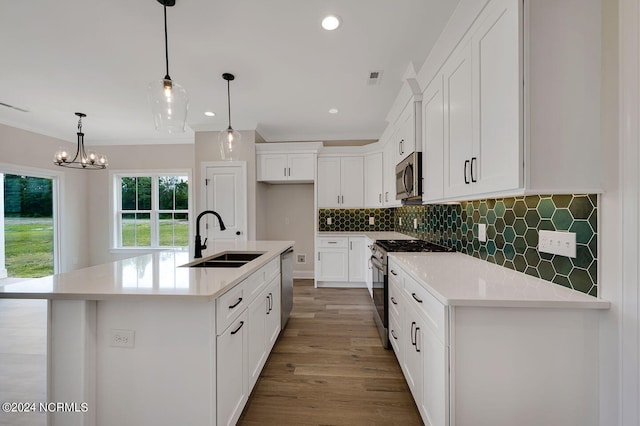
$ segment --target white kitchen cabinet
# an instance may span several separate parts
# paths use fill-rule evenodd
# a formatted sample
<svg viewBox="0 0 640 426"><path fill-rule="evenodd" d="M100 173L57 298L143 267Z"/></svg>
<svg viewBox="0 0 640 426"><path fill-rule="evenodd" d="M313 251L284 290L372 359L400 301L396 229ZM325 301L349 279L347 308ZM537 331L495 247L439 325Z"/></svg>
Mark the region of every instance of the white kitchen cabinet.
<svg viewBox="0 0 640 426"><path fill-rule="evenodd" d="M248 378L249 382L248 387L250 393L254 386L278 337L281 328L280 287L280 276L276 275L271 281L262 292L262 293L251 302L248 309L248 325L247 329L248 337Z"/></svg>
<svg viewBox="0 0 640 426"><path fill-rule="evenodd" d="M267 295L268 308L266 312L265 333L266 340L267 354L270 353L281 331L281 287L280 276L273 278L266 291Z"/></svg>
<svg viewBox="0 0 640 426"><path fill-rule="evenodd" d="M384 202L383 197L384 182L383 181L383 152L377 152L375 153L367 154L365 157L365 163L364 167L365 173L365 207L372 208L382 207Z"/></svg>
<svg viewBox="0 0 640 426"><path fill-rule="evenodd" d="M315 178L315 172L316 156L312 153L292 153L288 154L282 153L257 154L257 173L258 181L262 181L276 183L276 182L303 183L314 182Z"/></svg>
<svg viewBox="0 0 640 426"><path fill-rule="evenodd" d="M424 339L423 337L425 325L422 318L413 306L407 304L404 311L402 327L407 331L402 341L403 361L402 368L406 379L414 399L419 407L422 400L423 391L422 387L423 383L423 363Z"/></svg>
<svg viewBox="0 0 640 426"><path fill-rule="evenodd" d="M248 352L247 313L246 308L217 339L218 352L216 361L217 367L217 425L235 425L240 416L248 398L248 381L247 360Z"/></svg>
<svg viewBox="0 0 640 426"><path fill-rule="evenodd" d="M364 160L362 156L324 156L318 158L318 173L317 192L318 208L362 208L364 205Z"/></svg>
<svg viewBox="0 0 640 426"><path fill-rule="evenodd" d="M421 142L422 129L421 112L421 101L416 101L412 98L409 103L405 106L396 123L397 132L394 137L396 153L395 163L398 164L416 150L420 151L422 149Z"/></svg>
<svg viewBox="0 0 640 426"><path fill-rule="evenodd" d="M423 94L422 109L423 107L423 149L422 153L423 159L423 201L428 202L442 199L444 195L443 191L444 167L444 135L445 115L443 81L442 74L438 74L425 90Z"/></svg>
<svg viewBox="0 0 640 426"><path fill-rule="evenodd" d="M346 282L349 280L349 260L348 237L320 237L318 240L317 254L316 273L316 281L323 281Z"/></svg>
<svg viewBox="0 0 640 426"><path fill-rule="evenodd" d="M349 282L366 282L366 274L367 270L366 265L366 254L368 250L365 243L365 237L349 237L349 250L348 254L349 258Z"/></svg>
<svg viewBox="0 0 640 426"><path fill-rule="evenodd" d="M467 2L456 10L417 78L423 88L423 152L424 202L437 202L551 193L596 193L601 191L600 158L600 42L601 10L597 0L563 0L553 1L491 0L484 2ZM439 103L437 88L443 78L444 130L444 148L441 156L434 147L439 136L439 114L433 102ZM438 160L443 163L443 194L439 196L439 184L435 185Z"/></svg>
<svg viewBox="0 0 640 426"><path fill-rule="evenodd" d="M384 168L383 172L384 184L383 205L386 207L395 207L401 205L401 201L396 199L396 176L395 171L397 163L396 144L390 139L384 146L383 156Z"/></svg>

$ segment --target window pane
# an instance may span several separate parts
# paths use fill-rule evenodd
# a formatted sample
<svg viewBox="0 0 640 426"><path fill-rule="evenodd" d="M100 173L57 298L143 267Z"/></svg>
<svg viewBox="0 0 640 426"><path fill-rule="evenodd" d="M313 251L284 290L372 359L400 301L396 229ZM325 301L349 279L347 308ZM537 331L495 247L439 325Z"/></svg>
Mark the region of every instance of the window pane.
<svg viewBox="0 0 640 426"><path fill-rule="evenodd" d="M121 181L122 191L122 210L136 210L136 179L129 177L123 177Z"/></svg>
<svg viewBox="0 0 640 426"><path fill-rule="evenodd" d="M140 210L151 210L151 177L137 177L137 200L138 204L137 209Z"/></svg>
<svg viewBox="0 0 640 426"><path fill-rule="evenodd" d="M174 210L174 198L176 177L169 176L165 177L158 177L159 186L159 210Z"/></svg>
<svg viewBox="0 0 640 426"><path fill-rule="evenodd" d="M121 224L122 230L122 246L127 247L135 246L135 214L131 213L122 214L122 220Z"/></svg>
<svg viewBox="0 0 640 426"><path fill-rule="evenodd" d="M146 213L126 213L122 215L122 247L133 247L150 246L151 242L150 233L150 214Z"/></svg>
<svg viewBox="0 0 640 426"><path fill-rule="evenodd" d="M188 246L188 214L183 214L161 213L159 216L159 230L160 234L159 243L160 246Z"/></svg>
<svg viewBox="0 0 640 426"><path fill-rule="evenodd" d="M176 178L175 193L175 210L188 210L188 176L180 176Z"/></svg>

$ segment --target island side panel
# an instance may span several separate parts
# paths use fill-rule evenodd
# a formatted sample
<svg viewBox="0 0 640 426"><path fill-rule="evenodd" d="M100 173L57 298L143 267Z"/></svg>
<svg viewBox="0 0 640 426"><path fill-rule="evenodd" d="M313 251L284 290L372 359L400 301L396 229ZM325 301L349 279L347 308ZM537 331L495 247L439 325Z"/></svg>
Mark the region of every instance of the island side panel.
<svg viewBox="0 0 640 426"><path fill-rule="evenodd" d="M96 426L96 302L81 300L48 300L48 345L47 404L48 426ZM59 403L68 404L63 408L57 408L50 405Z"/></svg>
<svg viewBox="0 0 640 426"><path fill-rule="evenodd" d="M135 426L145 424L174 426L179 424L215 425L215 303L198 301L152 301L134 302L100 301L97 307L97 383L98 425ZM134 348L113 347L110 340L111 330L133 330L135 335Z"/></svg>
<svg viewBox="0 0 640 426"><path fill-rule="evenodd" d="M451 309L451 336L452 404L452 424L482 426L512 426L567 425L596 426L598 422L598 328L600 311L587 309L498 308L455 307Z"/></svg>

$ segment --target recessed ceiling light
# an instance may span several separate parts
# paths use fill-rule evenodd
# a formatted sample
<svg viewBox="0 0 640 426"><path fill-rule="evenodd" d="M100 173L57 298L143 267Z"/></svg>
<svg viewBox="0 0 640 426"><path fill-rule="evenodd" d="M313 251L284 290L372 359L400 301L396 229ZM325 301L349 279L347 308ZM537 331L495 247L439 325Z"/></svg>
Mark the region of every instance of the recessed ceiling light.
<svg viewBox="0 0 640 426"><path fill-rule="evenodd" d="M338 113L338 109L336 108L332 108L327 111L331 114L336 114Z"/></svg>
<svg viewBox="0 0 640 426"><path fill-rule="evenodd" d="M327 15L322 21L322 27L326 30L331 31L337 29L341 24L341 20L338 16L334 15Z"/></svg>
<svg viewBox="0 0 640 426"><path fill-rule="evenodd" d="M215 116L215 113L210 111L208 111L203 114L209 117L211 117Z"/></svg>

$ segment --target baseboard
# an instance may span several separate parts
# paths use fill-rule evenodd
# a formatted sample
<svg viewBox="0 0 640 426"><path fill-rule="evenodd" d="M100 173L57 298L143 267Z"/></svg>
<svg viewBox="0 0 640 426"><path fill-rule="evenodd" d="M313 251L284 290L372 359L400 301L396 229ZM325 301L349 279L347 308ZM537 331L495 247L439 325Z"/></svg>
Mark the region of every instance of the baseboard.
<svg viewBox="0 0 640 426"><path fill-rule="evenodd" d="M293 274L293 278L296 279L313 279L314 277L314 271L295 271L294 269Z"/></svg>
<svg viewBox="0 0 640 426"><path fill-rule="evenodd" d="M366 288L366 282L342 282L320 281L316 281L316 287L323 288Z"/></svg>

